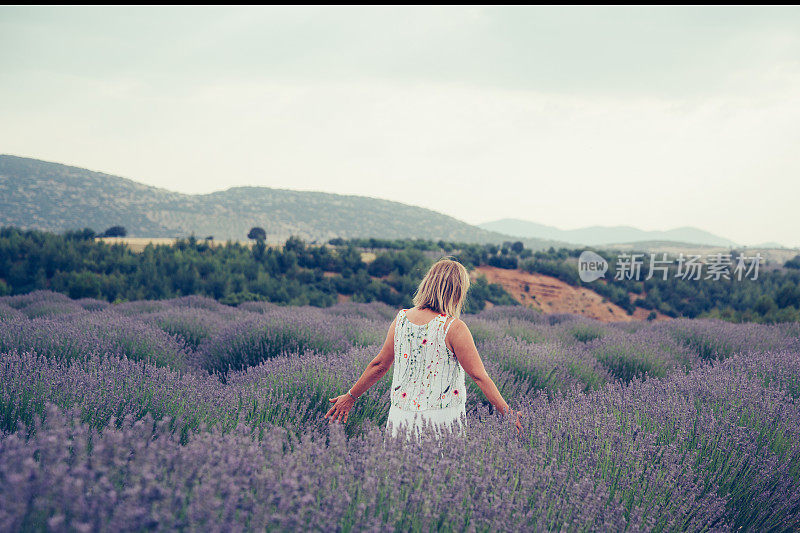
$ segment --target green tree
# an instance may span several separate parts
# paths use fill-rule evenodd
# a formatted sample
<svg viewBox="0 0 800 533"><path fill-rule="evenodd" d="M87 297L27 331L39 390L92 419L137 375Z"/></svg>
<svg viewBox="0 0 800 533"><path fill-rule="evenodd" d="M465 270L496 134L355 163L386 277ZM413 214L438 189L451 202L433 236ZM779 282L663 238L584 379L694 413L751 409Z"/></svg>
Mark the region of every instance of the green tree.
<svg viewBox="0 0 800 533"><path fill-rule="evenodd" d="M125 227L121 226L113 226L106 229L102 236L105 237L127 237L127 231Z"/></svg>
<svg viewBox="0 0 800 533"><path fill-rule="evenodd" d="M247 235L248 239L259 241L266 241L266 232L263 228L259 227L252 227L249 231Z"/></svg>

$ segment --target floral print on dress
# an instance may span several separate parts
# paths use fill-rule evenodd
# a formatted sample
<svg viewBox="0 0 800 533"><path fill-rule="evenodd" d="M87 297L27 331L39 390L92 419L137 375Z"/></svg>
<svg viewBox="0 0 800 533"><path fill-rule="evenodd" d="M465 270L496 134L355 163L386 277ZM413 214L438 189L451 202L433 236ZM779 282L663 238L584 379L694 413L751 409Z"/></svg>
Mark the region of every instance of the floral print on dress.
<svg viewBox="0 0 800 533"><path fill-rule="evenodd" d="M458 392L465 390L465 373L452 351L446 346L445 339L452 321L445 314L441 314L426 324L418 325L411 322L406 315L406 310L401 310L397 316L395 330L395 353L403 356L395 358L391 390L391 404L398 408L415 411L459 406L465 404L465 395Z"/></svg>

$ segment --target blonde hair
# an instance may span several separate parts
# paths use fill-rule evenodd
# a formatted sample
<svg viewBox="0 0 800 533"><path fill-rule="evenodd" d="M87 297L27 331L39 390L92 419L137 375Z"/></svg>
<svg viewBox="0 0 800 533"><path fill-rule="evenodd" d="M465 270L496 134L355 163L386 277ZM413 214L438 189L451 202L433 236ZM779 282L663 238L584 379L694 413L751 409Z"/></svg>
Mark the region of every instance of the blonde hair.
<svg viewBox="0 0 800 533"><path fill-rule="evenodd" d="M459 316L470 285L470 280L466 269L460 262L446 258L438 261L432 265L418 287L413 299L414 305L420 308L427 308L439 313L443 313L457 318Z"/></svg>

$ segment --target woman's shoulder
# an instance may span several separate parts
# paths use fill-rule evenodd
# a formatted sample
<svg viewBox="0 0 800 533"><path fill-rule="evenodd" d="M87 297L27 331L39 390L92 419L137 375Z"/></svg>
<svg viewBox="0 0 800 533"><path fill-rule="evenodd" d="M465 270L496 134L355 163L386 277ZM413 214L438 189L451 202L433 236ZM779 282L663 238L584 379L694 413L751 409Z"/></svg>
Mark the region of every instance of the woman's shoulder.
<svg viewBox="0 0 800 533"><path fill-rule="evenodd" d="M450 351L455 352L456 346L464 342L465 331L468 335L469 333L468 326L459 318L448 315L447 318L447 325L445 331L444 341Z"/></svg>
<svg viewBox="0 0 800 533"><path fill-rule="evenodd" d="M447 319L452 319L452 322L454 326L457 324L461 327L466 327L466 323L459 317L454 317L451 315L447 315Z"/></svg>
<svg viewBox="0 0 800 533"><path fill-rule="evenodd" d="M464 331L468 331L468 327L464 321L457 317L454 317L450 315L446 315L446 320L448 335L450 337Z"/></svg>
<svg viewBox="0 0 800 533"><path fill-rule="evenodd" d="M402 320L406 317L407 317L407 311L409 311L409 309L404 309L404 308L397 311L393 320L393 324L395 324L399 325Z"/></svg>

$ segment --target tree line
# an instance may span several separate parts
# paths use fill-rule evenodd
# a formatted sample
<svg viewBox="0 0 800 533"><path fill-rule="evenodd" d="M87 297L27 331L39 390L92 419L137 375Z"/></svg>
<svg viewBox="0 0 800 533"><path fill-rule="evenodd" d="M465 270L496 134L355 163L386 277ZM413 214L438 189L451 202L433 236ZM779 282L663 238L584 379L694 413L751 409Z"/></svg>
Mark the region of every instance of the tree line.
<svg viewBox="0 0 800 533"><path fill-rule="evenodd" d="M567 248L533 251L524 247L522 243L480 244L418 239L332 239L324 245L311 245L296 237L290 237L282 247L270 247L265 243L266 233L262 228L251 228L252 247L231 241L214 246L210 238L199 240L192 236L169 245L149 245L141 252L133 252L125 244L111 244L96 240L94 232L88 229L60 234L6 227L0 229L0 294L18 294L45 288L77 298L89 297L113 301L168 298L192 294L208 295L230 305L249 300L264 300L281 304L329 306L344 298L359 302L379 301L395 306L410 306L412 294L430 262L447 255L471 268L484 265L521 270L552 276L574 286L589 288L632 314L637 307L650 311L651 319L659 312L671 317L719 317L727 320L769 322L800 321L800 255L777 268L762 269L757 280L681 279L672 267L666 280L656 276L649 280L615 279L616 263L614 252L597 251L610 262L606 278L585 284L578 276L577 259L581 251ZM466 312L479 311L486 303L514 305L515 301L502 287L479 277L469 293ZM361 257L364 251L375 255L371 261Z"/></svg>
<svg viewBox="0 0 800 533"><path fill-rule="evenodd" d="M93 230L69 231L61 234L4 227L0 229L0 294L20 294L43 288L63 293L73 298L95 298L114 302L145 299L161 299L194 294L212 297L224 303L234 305L243 301L260 300L289 305L329 306L344 298L358 302L380 301L395 306L410 306L412 295L420 279L434 258L411 246L383 250L372 262L362 259L361 249L351 242L334 245L311 246L298 237L289 238L283 247L270 247L259 237L252 246L230 241L219 245L192 237L177 240L174 244L147 245L142 252L134 252L123 243L107 243L96 239ZM480 311L488 302L510 305L516 303L501 287L479 279L474 283L468 299L466 312Z"/></svg>
<svg viewBox="0 0 800 533"><path fill-rule="evenodd" d="M535 272L555 277L571 285L592 289L631 314L637 307L651 311L650 318L654 317L656 311L671 317L714 317L732 321L777 322L800 321L800 255L776 268L761 268L757 279L736 280L733 275L728 279L684 279L677 275L677 264L669 265L666 280L660 274L648 279L617 279L617 252L597 250L599 254L608 260L608 272L603 279L586 283L578 276L577 259L582 250L562 249L535 252L530 258L520 262L520 268L530 272ZM649 270L649 255L646 254L641 268L643 273ZM731 255L735 259L741 252L733 251Z"/></svg>

